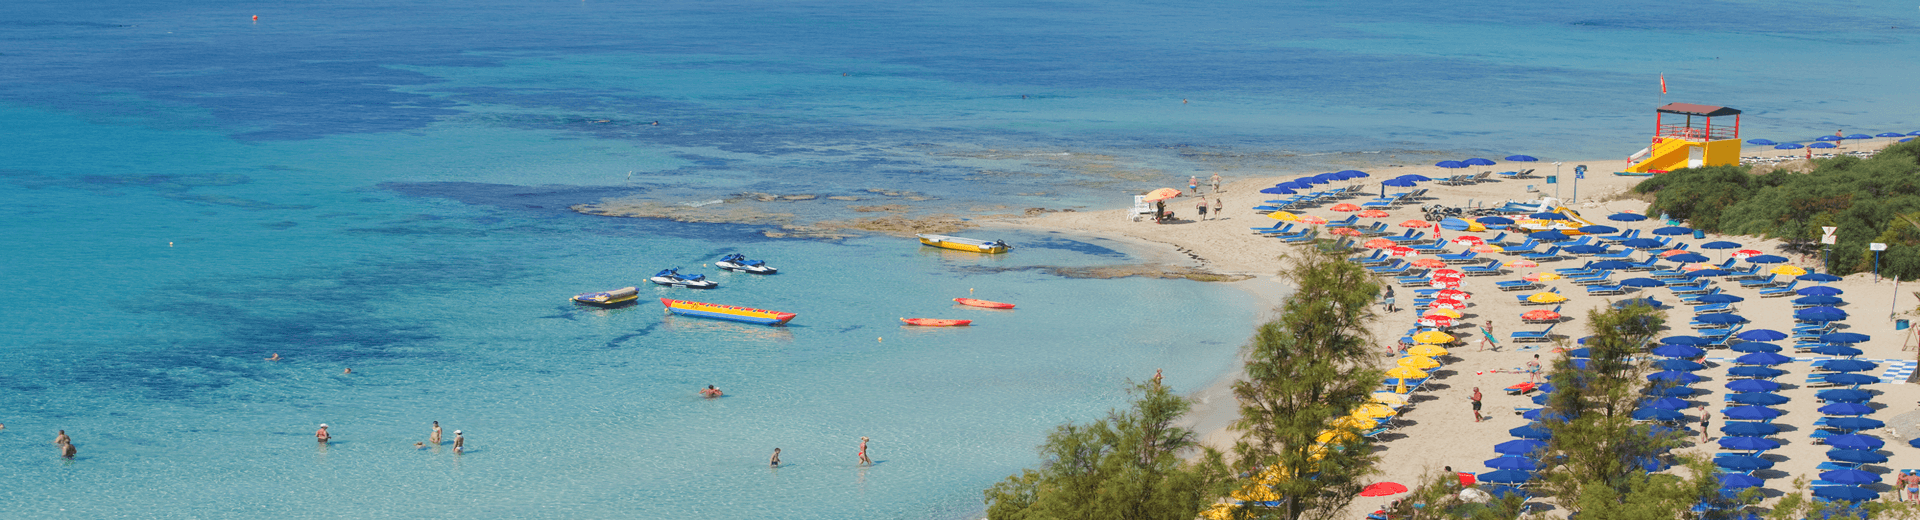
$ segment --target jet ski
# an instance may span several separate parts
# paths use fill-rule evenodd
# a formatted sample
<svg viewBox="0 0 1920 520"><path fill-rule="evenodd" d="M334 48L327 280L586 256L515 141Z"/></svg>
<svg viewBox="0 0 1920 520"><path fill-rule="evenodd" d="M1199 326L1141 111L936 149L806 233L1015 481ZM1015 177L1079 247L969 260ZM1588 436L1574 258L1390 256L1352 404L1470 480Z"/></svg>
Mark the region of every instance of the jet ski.
<svg viewBox="0 0 1920 520"><path fill-rule="evenodd" d="M697 274L685 275L678 273L678 267L663 270L648 279L653 283L664 286L695 288L707 289L717 287L719 283L707 279L702 275Z"/></svg>
<svg viewBox="0 0 1920 520"><path fill-rule="evenodd" d="M766 265L763 261L747 259L743 254L732 253L715 262L715 266L725 270L743 272L754 274L777 274L777 269Z"/></svg>

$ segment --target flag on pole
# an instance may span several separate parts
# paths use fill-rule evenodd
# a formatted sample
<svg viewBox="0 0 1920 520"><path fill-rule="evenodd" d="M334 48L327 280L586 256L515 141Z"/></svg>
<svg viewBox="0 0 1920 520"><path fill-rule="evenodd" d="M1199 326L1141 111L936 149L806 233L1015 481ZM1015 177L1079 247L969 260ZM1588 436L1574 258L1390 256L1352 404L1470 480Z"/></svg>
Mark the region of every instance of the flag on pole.
<svg viewBox="0 0 1920 520"><path fill-rule="evenodd" d="M1667 93L1667 85L1666 83L1663 72L1660 76L1660 87L1662 95Z"/></svg>

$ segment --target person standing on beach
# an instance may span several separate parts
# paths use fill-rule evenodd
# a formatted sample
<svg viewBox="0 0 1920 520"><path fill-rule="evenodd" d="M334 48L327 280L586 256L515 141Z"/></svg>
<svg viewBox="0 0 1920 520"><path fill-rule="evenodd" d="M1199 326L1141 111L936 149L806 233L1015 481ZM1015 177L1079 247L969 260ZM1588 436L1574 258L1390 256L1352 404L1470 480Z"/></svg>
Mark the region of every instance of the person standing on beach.
<svg viewBox="0 0 1920 520"><path fill-rule="evenodd" d="M464 441L463 432L460 430L455 430L455 438L453 444L453 452L456 454L460 454L464 453Z"/></svg>
<svg viewBox="0 0 1920 520"><path fill-rule="evenodd" d="M1196 210L1200 220L1208 220L1208 201L1203 198L1197 200Z"/></svg>
<svg viewBox="0 0 1920 520"><path fill-rule="evenodd" d="M872 462L867 454L868 437L860 437L860 445L858 454L859 464L862 465L872 465Z"/></svg>
<svg viewBox="0 0 1920 520"><path fill-rule="evenodd" d="M776 447L773 452L770 459L770 467L774 468L778 468L780 466L781 460L780 462L781 449Z"/></svg>
<svg viewBox="0 0 1920 520"><path fill-rule="evenodd" d="M1198 193L1198 180L1197 176L1190 176L1189 183L1189 188L1188 192L1197 195Z"/></svg>
<svg viewBox="0 0 1920 520"><path fill-rule="evenodd" d="M1483 397L1479 387L1473 387L1471 397L1472 407L1476 423L1482 422L1483 418L1481 414L1482 402Z"/></svg>
<svg viewBox="0 0 1920 520"><path fill-rule="evenodd" d="M1222 204L1221 199L1217 198L1213 200L1213 205L1212 207L1215 219L1219 219L1223 214L1221 210L1222 208Z"/></svg>
<svg viewBox="0 0 1920 520"><path fill-rule="evenodd" d="M1710 431L1710 424L1712 417L1711 413L1707 409L1705 405L1701 405L1697 408L1701 411L1701 442L1703 443L1711 440Z"/></svg>
<svg viewBox="0 0 1920 520"><path fill-rule="evenodd" d="M319 428L315 434L318 444L323 446L328 444L331 437L328 429L328 425L323 423L319 425Z"/></svg>
<svg viewBox="0 0 1920 520"><path fill-rule="evenodd" d="M1541 369L1540 356L1536 354L1532 358L1525 366L1525 370L1528 374L1529 382L1533 383L1537 383Z"/></svg>
<svg viewBox="0 0 1920 520"><path fill-rule="evenodd" d="M1211 193L1217 194L1222 189L1220 188L1222 179L1218 172L1214 172L1210 177Z"/></svg>
<svg viewBox="0 0 1920 520"><path fill-rule="evenodd" d="M442 444L442 431L440 426L437 421L432 421L432 430L430 436L429 443L436 447Z"/></svg>
<svg viewBox="0 0 1920 520"><path fill-rule="evenodd" d="M1156 223L1163 223L1166 219L1166 205L1165 200L1155 201L1156 207Z"/></svg>
<svg viewBox="0 0 1920 520"><path fill-rule="evenodd" d="M1387 285L1383 287L1382 304L1386 309L1388 313L1396 313L1393 286Z"/></svg>

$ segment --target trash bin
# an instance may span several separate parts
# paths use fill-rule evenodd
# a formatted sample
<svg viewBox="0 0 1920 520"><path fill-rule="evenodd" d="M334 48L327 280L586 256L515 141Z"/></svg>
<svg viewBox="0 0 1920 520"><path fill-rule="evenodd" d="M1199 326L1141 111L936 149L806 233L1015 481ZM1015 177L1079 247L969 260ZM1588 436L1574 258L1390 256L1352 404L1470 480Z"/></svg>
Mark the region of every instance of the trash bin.
<svg viewBox="0 0 1920 520"><path fill-rule="evenodd" d="M1905 330L1909 328L1910 324L1909 320L1905 319L1898 319L1895 323L1895 330Z"/></svg>
<svg viewBox="0 0 1920 520"><path fill-rule="evenodd" d="M1705 235L1704 231L1700 230L1693 230L1693 238L1698 240L1699 239L1704 239Z"/></svg>

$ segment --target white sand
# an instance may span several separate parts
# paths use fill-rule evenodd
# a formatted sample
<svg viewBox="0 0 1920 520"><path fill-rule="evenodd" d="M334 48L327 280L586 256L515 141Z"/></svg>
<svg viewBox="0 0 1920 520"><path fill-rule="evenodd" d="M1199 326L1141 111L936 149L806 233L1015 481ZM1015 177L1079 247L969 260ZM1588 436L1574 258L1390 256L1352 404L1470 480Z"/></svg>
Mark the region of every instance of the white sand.
<svg viewBox="0 0 1920 520"><path fill-rule="evenodd" d="M1546 362L1557 356L1551 343L1531 352L1507 340L1510 332L1545 328L1521 323L1519 313L1538 308L1518 305L1514 292L1502 292L1492 283L1583 264L1584 258L1545 262L1538 268L1510 269L1504 276L1466 276L1463 289L1473 294L1464 322L1477 324L1492 320L1500 342L1499 350L1478 351L1475 342L1450 348L1457 361L1442 369L1416 406L1401 417L1402 425L1377 446L1383 457L1378 480L1412 484L1421 475L1449 465L1459 471L1487 472L1481 461L1498 456L1492 446L1511 439L1506 430L1528 423L1512 410L1532 406L1529 396L1508 396L1500 389L1525 380L1525 374L1489 372L1520 367L1536 353ZM1199 257L1205 268L1218 272L1254 274L1258 279L1237 284L1270 299L1285 296L1272 281L1283 266L1278 257L1296 247L1250 233L1250 227L1271 225L1274 221L1248 210L1262 201L1282 197L1257 193L1258 189L1314 172L1276 174L1270 178L1233 180L1220 194L1227 218L1194 222L1194 197L1180 197L1168 202L1182 221L1168 224L1129 220L1124 209L1047 214L1003 224L1137 239L1160 243ZM1829 285L1846 291L1844 330L1871 335L1861 360L1916 359L1901 346L1913 343L1908 331L1894 331L1894 316L1912 319L1920 284L1904 284L1897 296L1892 280L1875 282L1871 275L1855 275ZM1799 384L1811 370L1805 361L1779 366L1790 373L1777 379L1793 402L1777 407L1789 413L1774 422L1792 427L1775 438L1784 444L1766 457L1778 462L1773 470L1759 472L1773 489L1788 489L1794 476L1818 477L1814 467L1825 459L1826 446L1811 444L1812 422L1819 417L1813 389ZM1665 224L1654 219L1630 223L1606 221L1604 216L1620 211L1643 212L1647 204L1633 199L1597 202L1629 188L1644 178L1612 176L1624 163L1615 160L1567 161L1560 179L1571 182L1573 164L1589 164L1591 172L1579 185L1580 200L1568 205L1596 223L1646 232ZM1420 217L1419 204L1496 206L1509 199L1524 201L1555 194L1544 178L1507 180L1455 187L1424 183L1429 199L1390 210L1391 217L1376 219L1391 225ZM1191 422L1210 445L1229 449L1234 433L1223 428L1238 412L1227 386L1238 374L1212 382L1169 382L1179 387L1207 386L1191 394L1200 401ZM1569 318L1553 330L1567 344L1586 335L1585 313L1610 301L1644 295L1672 304L1678 301L1666 288L1645 289L1614 297L1586 296L1583 287L1561 280L1544 283L1571 297L1561 312ZM1791 329L1791 298L1758 298L1757 291L1722 281L1716 285L1748 300L1735 305L1737 313L1751 320L1747 328ZM1712 410L1718 430L1730 361L1738 352L1710 350L1708 368L1696 373L1707 379L1693 387L1712 392L1689 399ZM1920 390L1897 379L1864 388L1881 392L1872 402L1885 408L1871 417L1883 420L1914 410ZM1869 466L1891 482L1887 469L1920 468L1920 451L1904 442L1920 432L1894 432L1889 428L1862 432L1885 438L1891 463ZM1523 163L1452 171L1432 167L1388 167L1369 169L1369 188L1377 194L1378 181L1409 173L1440 179L1454 173L1517 169ZM1405 309L1381 316L1370 330L1383 349L1382 366L1392 364L1384 349L1411 328L1415 313ZM1819 260L1780 254L1777 241L1711 235L1705 240L1679 239L1692 244L1728 239L1771 254L1786 256L1813 272ZM1678 306L1668 313L1673 335L1689 335L1690 310ZM1468 398L1474 386L1483 390L1486 422L1474 423ZM1356 519L1394 497L1358 499L1350 511ZM1332 201L1297 213L1340 219L1347 215L1326 210ZM1477 326L1456 327L1456 337L1478 338ZM1537 177L1554 173L1552 163L1531 163ZM1411 288L1395 288L1403 307L1412 301ZM1717 444L1687 449L1713 453ZM1572 184L1564 184L1561 195L1572 195ZM1717 258L1728 251L1700 251ZM1877 489L1888 494L1895 490L1882 483ZM1616 273L1615 280L1642 275ZM1497 233L1468 233L1489 239ZM1482 254L1511 261L1516 259L1498 254ZM1541 193L1527 193L1529 183ZM1883 375L1885 366L1868 374ZM1791 339L1774 343L1790 347ZM1465 250L1456 244L1448 252Z"/></svg>

